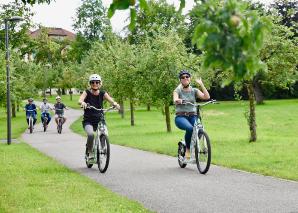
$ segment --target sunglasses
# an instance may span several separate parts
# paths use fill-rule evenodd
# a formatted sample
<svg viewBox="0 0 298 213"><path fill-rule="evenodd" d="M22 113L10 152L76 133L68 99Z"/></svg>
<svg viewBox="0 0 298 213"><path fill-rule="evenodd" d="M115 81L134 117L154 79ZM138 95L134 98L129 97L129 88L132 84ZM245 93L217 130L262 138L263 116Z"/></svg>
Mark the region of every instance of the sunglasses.
<svg viewBox="0 0 298 213"><path fill-rule="evenodd" d="M181 76L180 79L187 79L191 77L187 75L185 76Z"/></svg>
<svg viewBox="0 0 298 213"><path fill-rule="evenodd" d="M90 84L100 84L100 81L90 81Z"/></svg>

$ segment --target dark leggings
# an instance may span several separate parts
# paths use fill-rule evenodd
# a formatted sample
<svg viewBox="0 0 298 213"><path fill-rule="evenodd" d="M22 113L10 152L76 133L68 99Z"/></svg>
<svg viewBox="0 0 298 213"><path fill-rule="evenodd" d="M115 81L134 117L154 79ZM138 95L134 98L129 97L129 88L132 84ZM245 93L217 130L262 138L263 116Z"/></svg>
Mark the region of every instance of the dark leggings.
<svg viewBox="0 0 298 213"><path fill-rule="evenodd" d="M34 126L37 120L36 118L33 118L33 124ZM27 120L27 124L29 125L29 118L25 119Z"/></svg>

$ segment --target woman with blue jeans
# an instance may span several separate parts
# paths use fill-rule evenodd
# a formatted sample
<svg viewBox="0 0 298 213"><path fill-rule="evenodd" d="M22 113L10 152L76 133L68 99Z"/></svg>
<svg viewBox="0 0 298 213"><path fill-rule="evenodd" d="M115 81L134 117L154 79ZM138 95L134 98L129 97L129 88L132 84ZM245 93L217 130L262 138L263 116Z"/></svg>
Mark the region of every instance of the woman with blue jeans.
<svg viewBox="0 0 298 213"><path fill-rule="evenodd" d="M201 89L194 88L190 85L191 79L191 74L186 70L182 70L179 74L180 83L173 93L173 99L176 106L176 112L175 123L178 128L187 132L185 133L186 151L185 156L188 160L190 156L189 148L190 149L191 138L193 130L193 126L197 118L197 110L195 106L182 104L182 100L189 102L195 103L197 98L203 100L207 100L211 98L201 79L201 78L195 80L198 85Z"/></svg>

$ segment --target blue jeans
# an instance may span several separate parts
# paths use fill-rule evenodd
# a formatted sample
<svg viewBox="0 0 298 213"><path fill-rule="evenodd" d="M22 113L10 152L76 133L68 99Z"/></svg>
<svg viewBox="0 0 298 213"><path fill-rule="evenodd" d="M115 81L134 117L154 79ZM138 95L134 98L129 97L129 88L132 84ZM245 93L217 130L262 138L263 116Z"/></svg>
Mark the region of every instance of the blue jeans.
<svg viewBox="0 0 298 213"><path fill-rule="evenodd" d="M41 118L42 124L45 116L45 114L48 118L47 123L48 125L51 120L51 117L49 113L48 112L44 112L42 113L41 114Z"/></svg>
<svg viewBox="0 0 298 213"><path fill-rule="evenodd" d="M178 128L186 131L185 136L185 140L187 149L190 149L191 137L192 137L193 127L198 117L196 116L198 115L186 116L181 116L179 115L175 117L175 123Z"/></svg>

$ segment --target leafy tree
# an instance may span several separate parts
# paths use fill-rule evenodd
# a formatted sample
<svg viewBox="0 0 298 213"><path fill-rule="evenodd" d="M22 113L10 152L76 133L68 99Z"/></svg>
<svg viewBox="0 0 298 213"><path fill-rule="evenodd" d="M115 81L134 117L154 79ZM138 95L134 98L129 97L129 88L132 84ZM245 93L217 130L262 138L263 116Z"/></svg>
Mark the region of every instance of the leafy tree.
<svg viewBox="0 0 298 213"><path fill-rule="evenodd" d="M281 21L282 24L286 26L291 28L294 33L294 36L297 37L298 33L298 1L294 0L275 0L273 4L270 6L276 10L278 15L282 18ZM275 12L271 10L273 14Z"/></svg>
<svg viewBox="0 0 298 213"><path fill-rule="evenodd" d="M257 72L265 68L265 64L260 59L259 54L262 47L264 34L269 22L263 18L259 18L256 12L248 9L249 5L241 1L229 0L225 1L222 7L218 7L219 2L216 0L211 0L204 3L200 6L201 13L205 15L201 22L196 26L193 38L193 42L204 52L203 61L203 68L219 68L223 70L228 74L227 83L233 80L236 81L243 81L246 85L249 97L249 109L248 122L251 135L250 136L250 141L256 141L257 137L256 130L255 100L253 88L253 79Z"/></svg>
<svg viewBox="0 0 298 213"><path fill-rule="evenodd" d="M48 36L48 29L43 27L41 27L41 29L40 33L37 38L33 40L34 44L33 48L32 48L34 52L32 53L35 55L34 60L38 63L48 64L47 63L53 64L56 63L60 60L61 60L61 48L59 44L53 40Z"/></svg>
<svg viewBox="0 0 298 213"><path fill-rule="evenodd" d="M150 10L144 11L138 11L136 19L136 27L132 30L131 34L131 38L134 43L139 43L142 37L153 36L154 32L158 31L161 29L165 30L170 29L177 31L180 35L184 35L186 30L184 21L185 17L179 12L177 12L174 6L169 4L165 0L157 1L151 0L147 2Z"/></svg>
<svg viewBox="0 0 298 213"><path fill-rule="evenodd" d="M31 26L31 21L33 14L28 6L14 2L10 2L12 3L4 4L0 4L0 26L4 26L0 30L0 47L3 51L5 48L5 37L4 20L10 18L14 16L19 16L23 18L24 20L19 23L12 22L8 22L9 26L9 34L10 40L9 44L12 49L16 49L17 48L21 53L23 56L26 52L25 48L29 39L28 32ZM17 30L16 29L16 25L17 27L18 25Z"/></svg>
<svg viewBox="0 0 298 213"><path fill-rule="evenodd" d="M36 0L38 1L34 0L17 0L15 1L19 3L20 2L22 2L24 4L28 4L32 5L37 4L41 4L45 3L49 4L54 1L56 0Z"/></svg>
<svg viewBox="0 0 298 213"><path fill-rule="evenodd" d="M79 32L76 36L76 38L70 45L69 51L67 52L67 56L70 61L81 63L82 59L84 58L88 51L89 49L90 51L91 46L90 42L80 33Z"/></svg>
<svg viewBox="0 0 298 213"><path fill-rule="evenodd" d="M149 69L145 69L143 75L146 77L143 77L142 87L146 86L148 90L141 90L145 93L149 92L153 102L160 106L164 108L167 131L171 133L170 112L170 105L172 105L173 99L172 94L174 89L178 84L179 82L177 77L177 73L183 68L187 68L195 70L198 70L198 64L193 63L193 57L187 53L187 50L184 45L182 40L176 32L170 31L166 31L162 32L159 32L154 38L151 43L151 50L152 52L149 59Z"/></svg>
<svg viewBox="0 0 298 213"><path fill-rule="evenodd" d="M253 80L254 92L258 104L263 103L264 98L262 92L263 89L275 87L280 88L289 89L298 79L297 66L298 68L298 48L291 39L293 32L287 27L274 22L274 20L279 20L275 18L272 21L272 32L265 37L263 47L260 52L260 56L261 60L265 62L268 68L266 71L261 70L258 74L254 76Z"/></svg>
<svg viewBox="0 0 298 213"><path fill-rule="evenodd" d="M106 11L103 5L101 0L83 0L81 6L77 9L76 14L75 22L73 26L75 30L83 36L89 41L102 40L104 36L104 32L110 29L111 29L110 21L109 20L106 15Z"/></svg>

